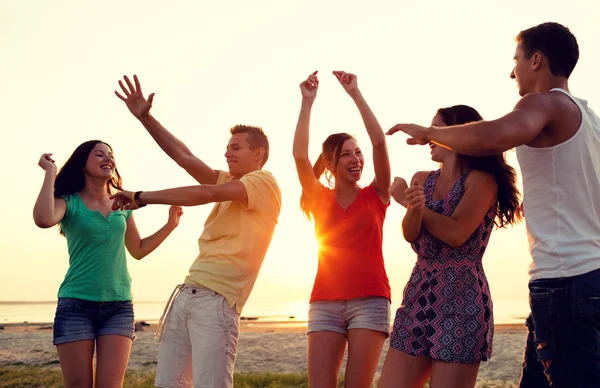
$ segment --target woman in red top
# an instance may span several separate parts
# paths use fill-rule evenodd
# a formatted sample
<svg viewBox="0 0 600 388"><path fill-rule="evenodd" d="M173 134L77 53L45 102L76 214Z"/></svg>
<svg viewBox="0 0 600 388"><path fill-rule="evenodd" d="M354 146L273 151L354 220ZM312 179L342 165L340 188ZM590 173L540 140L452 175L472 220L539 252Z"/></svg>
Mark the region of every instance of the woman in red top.
<svg viewBox="0 0 600 388"><path fill-rule="evenodd" d="M383 261L382 248L382 228L390 197L389 190L391 175L385 136L376 118L358 89L356 76L345 72L333 72L339 82L354 101L362 117L373 147L375 178L369 186L362 188L358 184L364 165L364 157L355 139L350 134L340 133L329 136L323 144L322 152L314 166L310 163L308 153L310 113L319 85L316 71L300 84L302 103L294 140L293 152L302 189L301 208L308 218L314 219L317 238L319 242L319 265L310 301L308 331L308 364L309 386L335 388L347 341L348 356L345 374L346 387L371 387L383 344L389 332L390 320L390 288ZM323 186L318 180L325 172L329 182L334 178L333 189Z"/></svg>

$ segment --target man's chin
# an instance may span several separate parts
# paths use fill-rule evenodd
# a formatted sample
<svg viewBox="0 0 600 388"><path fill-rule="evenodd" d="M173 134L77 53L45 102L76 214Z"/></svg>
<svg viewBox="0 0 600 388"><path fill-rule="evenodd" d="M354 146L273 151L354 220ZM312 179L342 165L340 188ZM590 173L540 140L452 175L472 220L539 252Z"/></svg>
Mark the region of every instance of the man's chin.
<svg viewBox="0 0 600 388"><path fill-rule="evenodd" d="M229 174L233 176L238 179L242 177L246 172L241 169L240 170L240 166L236 164L234 164L229 166Z"/></svg>

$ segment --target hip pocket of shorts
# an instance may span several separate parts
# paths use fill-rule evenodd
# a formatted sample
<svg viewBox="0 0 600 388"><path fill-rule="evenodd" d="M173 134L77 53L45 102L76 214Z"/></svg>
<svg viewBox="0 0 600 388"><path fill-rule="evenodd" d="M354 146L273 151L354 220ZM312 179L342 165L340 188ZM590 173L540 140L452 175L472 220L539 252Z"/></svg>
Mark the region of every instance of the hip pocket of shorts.
<svg viewBox="0 0 600 388"><path fill-rule="evenodd" d="M221 299L219 313L222 327L227 331L229 331L235 328L238 319L238 315L236 311L236 305L230 307L226 299L218 294L214 297Z"/></svg>
<svg viewBox="0 0 600 388"><path fill-rule="evenodd" d="M382 317L384 323L385 323L389 324L391 319L391 307L390 302L386 299L384 299L380 304L378 308L378 315Z"/></svg>
<svg viewBox="0 0 600 388"><path fill-rule="evenodd" d="M60 311L65 311L77 309L81 307L82 301L82 300L74 298L59 298L58 301L57 306L57 310Z"/></svg>
<svg viewBox="0 0 600 388"><path fill-rule="evenodd" d="M117 305L120 307L128 309L132 309L133 307L133 302L131 301L120 301L122 302L117 302Z"/></svg>

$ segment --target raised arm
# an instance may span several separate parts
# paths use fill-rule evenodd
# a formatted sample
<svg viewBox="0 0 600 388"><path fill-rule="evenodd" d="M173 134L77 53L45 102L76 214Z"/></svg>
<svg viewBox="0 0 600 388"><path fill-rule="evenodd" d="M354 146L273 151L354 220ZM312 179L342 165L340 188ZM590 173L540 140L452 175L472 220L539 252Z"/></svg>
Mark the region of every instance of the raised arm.
<svg viewBox="0 0 600 388"><path fill-rule="evenodd" d="M309 145L309 139L310 117L313 103L317 93L319 82L317 76L317 70L304 81L300 85L302 96L301 107L293 142L293 153L298 175L304 194L310 197L315 193L319 183L314 173L313 168L309 159L308 149Z"/></svg>
<svg viewBox="0 0 600 388"><path fill-rule="evenodd" d="M531 143L553 119L555 113L550 96L546 93L533 93L525 96L518 102L513 111L498 119L490 121L484 121L449 127L424 127L412 124L398 124L390 129L386 134L390 135L399 131L407 133L411 138L406 141L410 145L419 144L423 145L432 142L451 149L460 154L475 156L480 156L498 154L517 146Z"/></svg>
<svg viewBox="0 0 600 388"><path fill-rule="evenodd" d="M464 194L454 212L448 217L435 212L429 209L425 209L423 216L423 225L434 236L454 248L460 247L472 235L483 220L490 208L497 201L497 183L492 175L475 170L473 170L470 174L467 180Z"/></svg>
<svg viewBox="0 0 600 388"><path fill-rule="evenodd" d="M171 206L169 210L169 215L167 223L165 225L152 235L142 239L136 225L133 213L127 220L127 227L125 237L125 244L128 251L135 259L140 260L153 251L164 241L179 224L180 217L183 213L182 207L177 206Z"/></svg>
<svg viewBox="0 0 600 388"><path fill-rule="evenodd" d="M116 96L124 101L130 111L143 125L164 152L180 166L186 170L195 180L202 184L215 184L218 177L218 171L212 169L193 154L188 147L160 124L150 113L154 96L154 92L150 94L147 100L144 98L138 77L134 74L134 79L135 85L133 85L127 76L123 76L127 86L126 88L121 80L119 84L125 96L115 91Z"/></svg>
<svg viewBox="0 0 600 388"><path fill-rule="evenodd" d="M385 135L377 119L358 88L356 75L340 71L334 71L333 73L336 77L342 86L354 101L360 113L372 144L373 150L373 159L375 174L375 185L380 197L385 204L389 203L390 197L389 189L391 182L391 171L386 142Z"/></svg>
<svg viewBox="0 0 600 388"><path fill-rule="evenodd" d="M59 223L65 215L66 209L66 203L64 199L54 197L54 188L57 169L53 159L51 157L52 154L46 153L41 156L38 164L45 172L45 176L43 184L33 209L33 216L35 224L41 228L49 228Z"/></svg>

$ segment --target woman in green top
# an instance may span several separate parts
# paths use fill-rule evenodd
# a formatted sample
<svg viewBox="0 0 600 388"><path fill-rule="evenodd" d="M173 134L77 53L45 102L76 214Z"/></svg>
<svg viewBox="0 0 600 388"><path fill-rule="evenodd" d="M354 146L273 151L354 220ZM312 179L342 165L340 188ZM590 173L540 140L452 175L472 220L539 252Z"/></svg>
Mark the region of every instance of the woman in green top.
<svg viewBox="0 0 600 388"><path fill-rule="evenodd" d="M141 239L131 211L111 211L112 201L110 197L113 192L121 189L121 178L117 170L111 146L101 141L93 140L80 144L57 175L57 168L50 154L43 154L38 165L46 172L44 181L33 211L35 224L42 228L49 228L60 223L60 233L67 238L69 254L69 268L58 293L58 302L54 325L54 344L56 345L66 387L93 386L93 355L96 348L96 387L122 386L134 334L134 319L131 298L130 276L127 269L125 247L135 259L141 259L158 247L177 226L182 212L181 207L171 206L167 224L151 236Z"/></svg>

